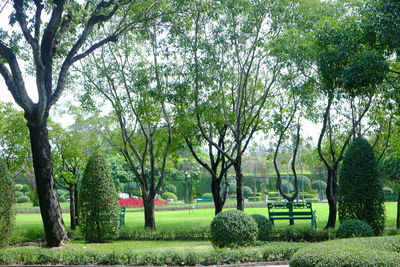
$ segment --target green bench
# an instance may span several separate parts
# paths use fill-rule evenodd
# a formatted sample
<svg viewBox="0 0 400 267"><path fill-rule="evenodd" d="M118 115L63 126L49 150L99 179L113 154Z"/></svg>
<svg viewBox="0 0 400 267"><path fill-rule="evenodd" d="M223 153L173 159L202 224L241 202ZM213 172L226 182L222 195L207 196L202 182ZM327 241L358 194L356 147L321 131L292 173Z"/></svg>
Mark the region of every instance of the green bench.
<svg viewBox="0 0 400 267"><path fill-rule="evenodd" d="M306 202L273 202L271 203L267 203L268 208L268 212L269 218L273 225L275 220L289 220L290 224L294 224L294 220L311 220L311 226L316 228L316 217L315 210L312 209L312 203Z"/></svg>
<svg viewBox="0 0 400 267"><path fill-rule="evenodd" d="M121 210L119 215L120 223L120 227L124 227L125 225L125 217L126 207L121 207Z"/></svg>
<svg viewBox="0 0 400 267"><path fill-rule="evenodd" d="M201 198L196 199L196 203L200 203L213 202L213 197L211 196L204 196Z"/></svg>

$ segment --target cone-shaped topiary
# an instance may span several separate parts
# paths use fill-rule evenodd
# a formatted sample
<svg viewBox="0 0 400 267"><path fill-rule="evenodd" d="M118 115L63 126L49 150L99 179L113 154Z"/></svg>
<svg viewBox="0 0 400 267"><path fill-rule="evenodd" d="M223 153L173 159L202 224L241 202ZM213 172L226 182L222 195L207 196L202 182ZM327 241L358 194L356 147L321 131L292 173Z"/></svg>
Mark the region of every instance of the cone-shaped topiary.
<svg viewBox="0 0 400 267"><path fill-rule="evenodd" d="M210 230L211 234L211 241L214 247L234 247L251 245L256 239L258 235L258 228L257 224L253 218L242 211L238 210L230 210L218 214L213 220L211 224Z"/></svg>
<svg viewBox="0 0 400 267"><path fill-rule="evenodd" d="M353 142L345 155L342 168L340 173L339 186L339 204L338 209L340 222L355 219L364 221L370 225L374 230L375 235L381 234L384 228L385 220L385 213L383 187L383 183L377 168L377 161L371 146L367 140L361 137L357 137Z"/></svg>
<svg viewBox="0 0 400 267"><path fill-rule="evenodd" d="M105 158L99 154L93 154L90 158L85 169L82 179L79 193L80 205L80 229L85 240L91 242L102 242L117 238L119 231L119 217L120 209L118 203L118 197L112 177Z"/></svg>
<svg viewBox="0 0 400 267"><path fill-rule="evenodd" d="M14 203L16 198L14 190L14 184L11 178L8 173L6 165L3 161L0 161L0 247L7 245L10 236L14 225L15 217Z"/></svg>

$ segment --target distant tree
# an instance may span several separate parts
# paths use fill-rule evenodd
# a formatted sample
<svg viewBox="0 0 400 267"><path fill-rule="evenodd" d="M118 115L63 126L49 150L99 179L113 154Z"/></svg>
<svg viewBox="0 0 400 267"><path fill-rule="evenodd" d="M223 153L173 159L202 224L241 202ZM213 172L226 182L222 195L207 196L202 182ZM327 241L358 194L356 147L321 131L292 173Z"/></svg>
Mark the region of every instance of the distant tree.
<svg viewBox="0 0 400 267"><path fill-rule="evenodd" d="M376 235L382 234L385 224L385 210L383 194L383 182L378 170L377 161L371 146L367 140L361 137L357 137L350 146L344 157L343 163L340 174L339 185L339 202L338 209L340 222L342 222L353 219L361 220L366 222L373 228Z"/></svg>
<svg viewBox="0 0 400 267"><path fill-rule="evenodd" d="M118 197L112 177L107 163L105 157L95 152L90 158L87 164L81 181L81 185L79 193L80 230L85 240L92 242L102 242L117 238L119 233L119 217L120 209L118 203Z"/></svg>

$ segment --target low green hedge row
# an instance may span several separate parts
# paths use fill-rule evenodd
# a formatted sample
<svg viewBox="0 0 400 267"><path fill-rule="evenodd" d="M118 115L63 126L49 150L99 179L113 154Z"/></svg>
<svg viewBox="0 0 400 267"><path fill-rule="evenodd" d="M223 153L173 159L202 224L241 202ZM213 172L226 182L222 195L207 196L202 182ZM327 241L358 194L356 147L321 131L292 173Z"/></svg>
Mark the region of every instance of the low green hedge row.
<svg viewBox="0 0 400 267"><path fill-rule="evenodd" d="M382 237L374 237L358 238L335 240L310 245L305 248L300 250L293 255L290 262L290 267L339 267L343 266L362 267L392 267L400 265L400 236L386 236Z"/></svg>
<svg viewBox="0 0 400 267"><path fill-rule="evenodd" d="M275 244L272 246L267 246L249 247L241 249L220 249L205 251L169 250L155 251L139 251L131 250L115 252L110 252L98 250L84 250L69 248L60 249L56 250L52 249L36 247L24 247L4 249L0 251L0 265L21 264L25 264L29 265L36 264L65 264L78 265L97 264L122 265L126 264L133 265L208 265L235 264L247 262L274 261L288 260L296 251L305 246L305 244L299 243L290 243L286 244Z"/></svg>

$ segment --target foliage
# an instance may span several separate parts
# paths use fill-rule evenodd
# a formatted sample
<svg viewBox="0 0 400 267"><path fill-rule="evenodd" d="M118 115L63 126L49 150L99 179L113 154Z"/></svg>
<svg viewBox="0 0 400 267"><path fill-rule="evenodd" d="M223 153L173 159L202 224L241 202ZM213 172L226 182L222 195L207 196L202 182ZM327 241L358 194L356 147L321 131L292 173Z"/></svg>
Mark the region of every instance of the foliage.
<svg viewBox="0 0 400 267"><path fill-rule="evenodd" d="M103 242L118 237L119 225L119 215L118 196L105 158L99 154L93 154L90 158L85 169L82 179L79 193L80 221L80 229L84 237L84 239L90 242Z"/></svg>
<svg viewBox="0 0 400 267"><path fill-rule="evenodd" d="M30 192L31 191L31 187L29 185L25 184L24 183L22 190L21 188L21 192L25 193L26 194Z"/></svg>
<svg viewBox="0 0 400 267"><path fill-rule="evenodd" d="M23 195L23 196L17 198L16 202L19 203L26 203L31 202L31 198L30 200L29 196L27 196Z"/></svg>
<svg viewBox="0 0 400 267"><path fill-rule="evenodd" d="M376 235L381 234L384 228L385 216L382 179L379 175L377 168L377 162L372 148L366 139L360 137L355 139L346 153L343 161L343 165L341 170L339 184L339 205L338 209L339 215L339 220L342 222L352 219L357 219L367 222L373 228Z"/></svg>
<svg viewBox="0 0 400 267"><path fill-rule="evenodd" d="M176 194L177 194L177 189L175 185L171 184L164 186L163 191L166 192L170 192Z"/></svg>
<svg viewBox="0 0 400 267"><path fill-rule="evenodd" d="M174 201L177 201L178 200L176 195L174 193L170 192L165 192L162 194L162 198L166 200L171 199Z"/></svg>
<svg viewBox="0 0 400 267"><path fill-rule="evenodd" d="M384 194L393 194L393 189L389 187L383 187L383 190Z"/></svg>
<svg viewBox="0 0 400 267"><path fill-rule="evenodd" d="M361 267L392 267L397 266L400 261L400 255L398 252L400 248L400 236L388 236L386 237L379 237L357 238L329 241L311 245L299 250L291 257L290 266L297 267L311 267L315 266L338 267L346 266Z"/></svg>
<svg viewBox="0 0 400 267"><path fill-rule="evenodd" d="M294 186L289 182L283 182L281 186L283 192L288 193L293 192L294 190Z"/></svg>
<svg viewBox="0 0 400 267"><path fill-rule="evenodd" d="M145 242L141 241L131 242L122 241L109 244L81 244L76 242L57 250L52 250L47 248L31 246L5 249L0 251L0 263L10 265L21 263L39 265L91 265L95 264L110 265L138 265L179 266L212 265L235 264L251 262L280 261L287 260L297 251L305 246L305 244L297 243L276 243L265 246L260 246L236 249L222 249L214 250L208 243L202 242L168 242L164 241L160 242L155 241Z"/></svg>
<svg viewBox="0 0 400 267"><path fill-rule="evenodd" d="M212 198L212 196L213 198L212 193L204 193L204 195L203 193L201 197L204 198L204 197L207 198Z"/></svg>
<svg viewBox="0 0 400 267"><path fill-rule="evenodd" d="M15 195L17 199L18 198L24 195L23 194L23 193L19 191L15 191Z"/></svg>
<svg viewBox="0 0 400 267"><path fill-rule="evenodd" d="M246 198L247 197L253 196L253 190L248 186L243 186L243 194Z"/></svg>
<svg viewBox="0 0 400 267"><path fill-rule="evenodd" d="M258 214L252 214L251 217L256 221L258 228L258 235L257 240L265 241L270 240L272 239L273 233L273 227L272 223L269 219L262 215Z"/></svg>
<svg viewBox="0 0 400 267"><path fill-rule="evenodd" d="M14 189L15 187L15 191L19 191L22 192L23 186L22 184L15 184Z"/></svg>
<svg viewBox="0 0 400 267"><path fill-rule="evenodd" d="M325 191L327 186L326 182L322 181L316 181L312 183L311 188L316 191L323 190L321 191Z"/></svg>
<svg viewBox="0 0 400 267"><path fill-rule="evenodd" d="M229 210L216 215L211 224L210 230L211 236L211 241L214 247L222 248L223 247L230 247L247 246L252 244L256 240L258 233L258 228L257 224L251 216L247 215L243 211L235 210Z"/></svg>
<svg viewBox="0 0 400 267"><path fill-rule="evenodd" d="M1 247L7 244L13 228L15 219L15 212L14 207L15 199L14 184L10 176L5 162L0 161L0 247Z"/></svg>
<svg viewBox="0 0 400 267"><path fill-rule="evenodd" d="M336 237L340 238L359 237L366 237L373 236L374 234L373 228L365 222L360 220L347 220L340 224L340 225L336 232Z"/></svg>

